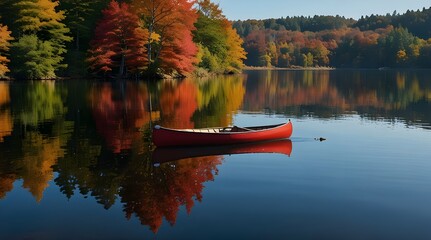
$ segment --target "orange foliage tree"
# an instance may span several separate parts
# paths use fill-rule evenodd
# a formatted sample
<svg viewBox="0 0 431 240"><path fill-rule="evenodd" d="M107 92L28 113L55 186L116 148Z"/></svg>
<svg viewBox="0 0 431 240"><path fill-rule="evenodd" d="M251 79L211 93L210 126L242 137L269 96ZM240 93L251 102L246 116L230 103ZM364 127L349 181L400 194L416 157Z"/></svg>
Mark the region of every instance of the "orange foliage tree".
<svg viewBox="0 0 431 240"><path fill-rule="evenodd" d="M148 32L144 29L140 28L138 16L131 12L128 4L111 1L107 9L103 10L103 16L96 28L95 32L95 36L91 44L91 48L89 51L90 56L88 60L90 67L93 71L106 73L112 71L115 66L119 69L118 75L122 76L128 72L135 73L141 72L144 68L146 64L145 51L145 44L148 38Z"/></svg>
<svg viewBox="0 0 431 240"><path fill-rule="evenodd" d="M11 31L8 31L8 30L7 26L2 26L4 25L0 24L0 78L4 76L9 70L7 66L8 61L10 60L5 56L4 55L8 52L10 45L10 41L14 39L11 36Z"/></svg>
<svg viewBox="0 0 431 240"><path fill-rule="evenodd" d="M149 64L149 70L150 74L155 74L160 67L167 73L171 73L175 72L182 74L189 72L193 69L193 65L196 61L195 56L197 52L197 48L192 39L192 31L197 18L196 12L193 8L194 1L182 0L132 0L132 5L137 14L143 19L145 26L149 33L147 48L148 52L147 57Z"/></svg>

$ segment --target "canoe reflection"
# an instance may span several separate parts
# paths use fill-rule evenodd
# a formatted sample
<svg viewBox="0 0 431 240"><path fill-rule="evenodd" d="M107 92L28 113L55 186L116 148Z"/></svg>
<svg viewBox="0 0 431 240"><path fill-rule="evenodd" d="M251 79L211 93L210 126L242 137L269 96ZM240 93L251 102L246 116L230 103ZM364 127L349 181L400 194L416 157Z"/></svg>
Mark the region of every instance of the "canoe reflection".
<svg viewBox="0 0 431 240"><path fill-rule="evenodd" d="M292 149L292 143L290 139L284 139L280 140L249 143L243 144L227 145L217 146L195 147L165 147L167 148L160 147L155 149L152 156L153 163L163 163L182 159L206 156L221 155L241 154L252 153L277 153L284 154L290 156Z"/></svg>

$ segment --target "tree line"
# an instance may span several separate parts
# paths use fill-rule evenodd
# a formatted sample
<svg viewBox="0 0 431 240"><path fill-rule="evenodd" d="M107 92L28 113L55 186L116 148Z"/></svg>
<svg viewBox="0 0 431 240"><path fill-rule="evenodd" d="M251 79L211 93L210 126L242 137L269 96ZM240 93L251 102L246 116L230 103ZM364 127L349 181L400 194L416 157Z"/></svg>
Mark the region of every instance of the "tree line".
<svg viewBox="0 0 431 240"><path fill-rule="evenodd" d="M183 76L194 71L199 74L209 72L226 73L237 72L242 69L245 53L242 47L242 40L217 5L208 0L189 1L185 0L131 0L125 1L89 0L5 0L0 3L0 77L11 76L17 79L51 79L61 76L83 76L90 72L95 76L112 77L140 77L144 76L157 77L164 75Z"/></svg>
<svg viewBox="0 0 431 240"><path fill-rule="evenodd" d="M409 11L403 14L396 13L383 15L374 15L362 17L358 20L338 16L291 17L275 19L236 21L232 24L244 41L244 48L248 54L245 64L251 66L261 66L292 67L296 66L309 67L356 67L363 68L398 67L412 67L431 68L431 8L421 10Z"/></svg>

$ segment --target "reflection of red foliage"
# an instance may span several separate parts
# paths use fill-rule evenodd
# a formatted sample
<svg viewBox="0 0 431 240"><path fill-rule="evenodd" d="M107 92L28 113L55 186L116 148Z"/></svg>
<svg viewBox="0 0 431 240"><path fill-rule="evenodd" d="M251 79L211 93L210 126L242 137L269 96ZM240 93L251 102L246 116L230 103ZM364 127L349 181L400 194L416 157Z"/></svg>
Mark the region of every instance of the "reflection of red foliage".
<svg viewBox="0 0 431 240"><path fill-rule="evenodd" d="M180 82L178 86L173 86L173 82L166 82L163 86L161 93L160 101L161 111L162 109L161 117L163 120L163 126L174 128L193 128L194 124L191 119L198 106L197 101L197 87L191 82L187 80Z"/></svg>
<svg viewBox="0 0 431 240"><path fill-rule="evenodd" d="M184 204L189 214L194 204L194 200L202 201L202 191L204 187L203 183L214 180L214 175L217 174L217 165L221 164L222 160L222 156L209 156L204 157L186 159L176 162L172 167L173 163L165 164L156 169L150 174L141 176L142 181L136 180L140 176L135 176L131 183L125 185L121 194L127 218L131 218L132 214L136 214L143 225L148 225L153 232L157 232L161 225L164 217L171 225L175 224L178 210Z"/></svg>
<svg viewBox="0 0 431 240"><path fill-rule="evenodd" d="M139 85L128 83L123 97L119 91L121 90L115 91L110 84L105 84L100 87L98 86L92 89L90 96L93 114L98 132L103 136L106 141L108 146L111 147L114 153L118 153L122 150L126 150L131 148L133 140L138 138L141 136L137 130L139 128L150 122L150 114L147 108L148 96L148 92L145 85Z"/></svg>

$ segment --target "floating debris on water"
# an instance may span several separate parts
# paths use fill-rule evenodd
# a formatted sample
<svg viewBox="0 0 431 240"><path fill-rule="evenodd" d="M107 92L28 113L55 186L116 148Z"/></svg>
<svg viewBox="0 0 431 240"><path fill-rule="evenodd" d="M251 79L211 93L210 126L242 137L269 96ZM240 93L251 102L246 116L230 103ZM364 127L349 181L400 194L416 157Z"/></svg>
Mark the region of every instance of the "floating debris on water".
<svg viewBox="0 0 431 240"><path fill-rule="evenodd" d="M317 141L321 141L321 142L326 140L326 138L321 137L319 138L313 138Z"/></svg>

